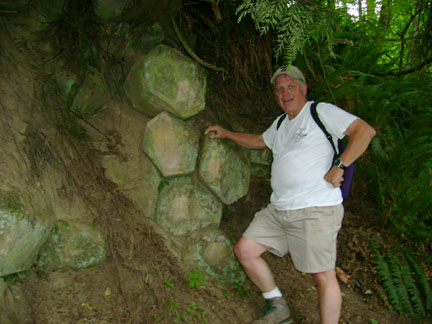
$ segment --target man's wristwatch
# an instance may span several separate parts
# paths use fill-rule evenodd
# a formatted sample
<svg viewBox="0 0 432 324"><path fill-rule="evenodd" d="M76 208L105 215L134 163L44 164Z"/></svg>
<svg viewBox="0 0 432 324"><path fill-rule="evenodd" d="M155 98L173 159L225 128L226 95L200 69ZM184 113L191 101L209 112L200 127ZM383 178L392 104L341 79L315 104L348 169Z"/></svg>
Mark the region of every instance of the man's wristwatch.
<svg viewBox="0 0 432 324"><path fill-rule="evenodd" d="M336 159L334 162L334 165L337 166L337 167L343 169L344 171L347 167L342 163L340 159Z"/></svg>

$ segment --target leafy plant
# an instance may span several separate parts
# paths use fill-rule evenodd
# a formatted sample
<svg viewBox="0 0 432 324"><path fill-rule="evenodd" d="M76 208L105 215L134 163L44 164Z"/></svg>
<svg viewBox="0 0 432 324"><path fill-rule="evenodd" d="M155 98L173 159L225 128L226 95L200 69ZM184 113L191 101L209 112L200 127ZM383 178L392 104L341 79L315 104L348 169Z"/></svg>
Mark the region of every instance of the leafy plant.
<svg viewBox="0 0 432 324"><path fill-rule="evenodd" d="M274 48L274 52L276 59L283 57L283 64L290 64L296 57L298 53L303 53L304 46L313 40L317 41L324 40L330 52L333 45L332 41L335 30L337 26L336 22L332 16L311 2L290 0L279 0L275 1L269 0L246 0L241 3L237 9L237 14L239 15L238 22L240 22L245 16L250 15L255 24L256 29L263 35L271 30L276 33L276 44Z"/></svg>
<svg viewBox="0 0 432 324"><path fill-rule="evenodd" d="M191 315L193 320L201 322L206 323L208 322L206 318L205 317L206 312L194 302L191 302L186 309L186 312Z"/></svg>
<svg viewBox="0 0 432 324"><path fill-rule="evenodd" d="M153 320L157 323L161 321L163 317L167 317L171 320L169 321L174 323L179 322L189 323L190 319L195 322L206 323L208 322L205 317L206 313L204 309L203 309L198 305L194 302L190 303L184 310L179 304L179 303L174 300L170 299L167 304L167 305L162 311L162 316L155 316Z"/></svg>
<svg viewBox="0 0 432 324"><path fill-rule="evenodd" d="M379 277L389 302L397 313L415 318L425 316L426 312L431 310L430 306L432 295L431 290L422 266L411 254L407 253L404 254L387 252L384 256L376 252L376 262Z"/></svg>
<svg viewBox="0 0 432 324"><path fill-rule="evenodd" d="M70 225L67 221L62 219L58 219L58 223L68 228L69 226L70 228Z"/></svg>
<svg viewBox="0 0 432 324"><path fill-rule="evenodd" d="M234 292L237 297L242 298L248 298L251 296L251 292L249 289L245 288L245 286L238 282L234 283Z"/></svg>
<svg viewBox="0 0 432 324"><path fill-rule="evenodd" d="M206 286L207 284L207 278L203 276L203 271L197 271L194 270L190 273L186 274L186 276L189 280L189 287L198 289L202 286L200 285Z"/></svg>
<svg viewBox="0 0 432 324"><path fill-rule="evenodd" d="M3 276L2 279L6 282L12 284L20 283L23 280L29 275L29 271L27 270L25 271L23 271L10 274Z"/></svg>
<svg viewBox="0 0 432 324"><path fill-rule="evenodd" d="M170 288L174 288L174 283L172 282L172 278L168 278L164 280L163 283L165 287Z"/></svg>
<svg viewBox="0 0 432 324"><path fill-rule="evenodd" d="M160 193L166 185L169 185L169 182L165 180L161 180L161 181L158 187L158 193Z"/></svg>

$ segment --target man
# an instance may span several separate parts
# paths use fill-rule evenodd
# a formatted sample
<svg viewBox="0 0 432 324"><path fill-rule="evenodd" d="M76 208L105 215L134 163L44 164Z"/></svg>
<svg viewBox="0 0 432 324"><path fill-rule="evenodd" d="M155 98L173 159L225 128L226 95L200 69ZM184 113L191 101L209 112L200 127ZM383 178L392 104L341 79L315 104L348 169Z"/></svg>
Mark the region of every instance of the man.
<svg viewBox="0 0 432 324"><path fill-rule="evenodd" d="M271 182L273 191L269 205L257 214L234 248L235 253L248 276L260 290L267 303L267 310L262 318L253 322L254 324L293 323L289 309L281 293L267 264L261 256L264 252L269 251L281 257L289 252L295 268L299 271L312 274L319 292L321 324L335 324L339 321L342 298L335 271L336 257L336 238L342 222L343 215L342 196L339 188L343 179L344 169L355 161L367 148L376 131L367 123L355 116L331 104L321 103L317 106L318 115L328 131L335 138L349 137L347 148L339 158L337 165L333 163L333 149L322 131L312 118L310 110L311 102L307 102L307 88L303 74L298 68L283 66L276 71L271 80L278 103L287 116L277 130L278 117L263 134L257 135L232 132L217 126L210 126L204 133L214 132L210 138L217 139L227 138L247 148L258 149L269 147L273 153Z"/></svg>

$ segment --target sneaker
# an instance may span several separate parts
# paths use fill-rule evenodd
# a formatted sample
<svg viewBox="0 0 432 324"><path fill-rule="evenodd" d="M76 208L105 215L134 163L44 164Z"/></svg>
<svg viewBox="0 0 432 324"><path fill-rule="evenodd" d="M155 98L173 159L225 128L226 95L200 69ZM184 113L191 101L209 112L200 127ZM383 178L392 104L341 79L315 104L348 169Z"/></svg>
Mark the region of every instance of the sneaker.
<svg viewBox="0 0 432 324"><path fill-rule="evenodd" d="M266 306L264 310L264 316L261 318L252 322L251 324L292 324L294 323L290 316L290 312L285 300L283 297L271 298L273 299L266 300Z"/></svg>

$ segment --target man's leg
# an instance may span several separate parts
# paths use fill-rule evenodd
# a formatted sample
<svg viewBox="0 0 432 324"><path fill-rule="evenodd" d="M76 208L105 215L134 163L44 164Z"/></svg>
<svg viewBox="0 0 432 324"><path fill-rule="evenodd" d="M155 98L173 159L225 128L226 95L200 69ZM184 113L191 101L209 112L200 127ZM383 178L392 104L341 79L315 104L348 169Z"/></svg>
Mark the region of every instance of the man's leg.
<svg viewBox="0 0 432 324"><path fill-rule="evenodd" d="M288 324L293 323L290 315L290 311L278 287L276 286L272 272L261 256L265 252L269 250L269 248L244 237L241 237L234 249L235 254L244 268L248 276L251 280L261 291L266 301L266 308L264 311L264 316L261 318L252 322L252 324Z"/></svg>
<svg viewBox="0 0 432 324"><path fill-rule="evenodd" d="M246 273L252 282L259 288L262 293L268 292L274 290L276 286L272 272L261 256L265 252L269 250L269 248L246 238L242 236L235 246L234 251L239 261L242 265Z"/></svg>
<svg viewBox="0 0 432 324"><path fill-rule="evenodd" d="M319 296L320 308L321 324L336 324L339 322L342 300L340 288L337 279L335 269L324 272L312 274L317 285Z"/></svg>

